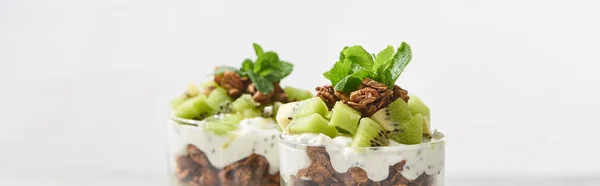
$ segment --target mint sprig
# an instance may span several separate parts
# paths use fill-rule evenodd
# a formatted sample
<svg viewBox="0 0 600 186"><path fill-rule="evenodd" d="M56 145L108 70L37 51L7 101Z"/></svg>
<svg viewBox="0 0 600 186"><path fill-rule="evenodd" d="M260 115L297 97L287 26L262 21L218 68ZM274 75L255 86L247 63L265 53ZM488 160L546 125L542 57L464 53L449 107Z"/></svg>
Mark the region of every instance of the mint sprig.
<svg viewBox="0 0 600 186"><path fill-rule="evenodd" d="M368 53L362 46L356 45L358 46L345 47L340 54L339 60L335 63L333 68L323 74L325 78L329 79L336 90L344 92L351 92L357 89L364 78L370 78L385 84L390 88L394 87L395 83L404 69L410 62L412 58L412 52L410 46L404 42L403 42L394 53L394 46L388 46L376 55Z"/></svg>
<svg viewBox="0 0 600 186"><path fill-rule="evenodd" d="M293 64L280 60L276 52L270 51L265 52L260 45L254 43L253 45L257 58L255 62L250 59L245 59L242 63L241 67L237 69L233 67L225 66L218 67L215 71L215 75L223 73L226 71L233 71L237 73L241 76L249 77L250 79L255 85L258 91L264 94L268 94L273 92L274 88L272 83L277 83L287 76L292 72L293 68Z"/></svg>

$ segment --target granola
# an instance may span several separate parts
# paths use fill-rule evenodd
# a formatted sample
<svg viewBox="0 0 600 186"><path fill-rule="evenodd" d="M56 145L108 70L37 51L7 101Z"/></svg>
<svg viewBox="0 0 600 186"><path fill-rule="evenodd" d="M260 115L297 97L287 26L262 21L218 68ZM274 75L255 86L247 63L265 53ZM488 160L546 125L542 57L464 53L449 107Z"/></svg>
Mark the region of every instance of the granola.
<svg viewBox="0 0 600 186"><path fill-rule="evenodd" d="M399 98L407 102L409 98L408 92L397 85L391 90L384 84L368 78L365 78L357 90L348 93L335 90L331 85L320 86L316 88L318 98L319 96L327 105L331 110L337 101L341 101L358 111L361 112L363 117L369 117L379 110L388 106L390 103Z"/></svg>
<svg viewBox="0 0 600 186"><path fill-rule="evenodd" d="M188 145L187 149L188 155L177 157L176 177L181 184L185 184L190 186L203 185L222 185L226 186L231 185L255 186L268 185L272 186L279 185L280 181L280 176L278 173L274 175L269 174L269 163L266 158L260 155L254 154L226 166L222 169L216 169L210 162L204 153L194 145Z"/></svg>
<svg viewBox="0 0 600 186"><path fill-rule="evenodd" d="M434 180L437 175L429 175L424 173L415 179L413 180L409 180L400 173L403 169L405 167L406 161L399 162L394 165L389 167L389 174L386 179L379 181L374 181L369 179L365 170L358 167L351 167L346 173L339 173L333 169L329 155L325 149L325 147L307 147L306 151L311 160L311 163L309 167L304 169L300 169L296 175L291 175L287 184L291 186L317 185L318 186L332 185L353 186L357 185L374 186L434 186Z"/></svg>

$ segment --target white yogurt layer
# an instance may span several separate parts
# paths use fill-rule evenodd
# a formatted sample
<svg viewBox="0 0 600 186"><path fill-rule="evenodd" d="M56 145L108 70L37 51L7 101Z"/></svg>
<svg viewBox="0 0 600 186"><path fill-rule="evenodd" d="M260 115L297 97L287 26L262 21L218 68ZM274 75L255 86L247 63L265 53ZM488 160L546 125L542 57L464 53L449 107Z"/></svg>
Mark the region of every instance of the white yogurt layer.
<svg viewBox="0 0 600 186"><path fill-rule="evenodd" d="M171 121L168 126L169 154L176 156L187 155L186 148L188 144L194 145L204 152L212 165L219 169L251 155L253 153L264 156L270 165L269 170L270 174L276 174L279 170L279 154L277 142L279 133L278 127L273 119L269 118L256 117L251 119L245 119L240 122L238 129L221 136L209 131L205 131L202 126L203 122L199 122L200 125L196 126L179 124ZM170 158L172 162L176 158Z"/></svg>
<svg viewBox="0 0 600 186"><path fill-rule="evenodd" d="M343 173L347 172L350 167L361 167L367 174L369 179L376 181L380 181L386 179L389 173L389 167L405 160L406 164L401 172L402 175L408 179L413 180L424 173L431 175L443 174L444 164L444 142L435 143L440 140L435 140L417 145L405 145L390 141L390 145L385 147L375 148L367 150L363 149L357 149L350 147L351 138L342 136L331 139L330 137L322 134L317 134L306 133L298 135L283 135L283 140L296 144L312 146L324 146L329 154L333 168L338 172ZM283 175L295 175L299 170L310 166L310 160L303 145L295 148L282 144L280 146L281 156L291 160L283 164L280 173Z"/></svg>

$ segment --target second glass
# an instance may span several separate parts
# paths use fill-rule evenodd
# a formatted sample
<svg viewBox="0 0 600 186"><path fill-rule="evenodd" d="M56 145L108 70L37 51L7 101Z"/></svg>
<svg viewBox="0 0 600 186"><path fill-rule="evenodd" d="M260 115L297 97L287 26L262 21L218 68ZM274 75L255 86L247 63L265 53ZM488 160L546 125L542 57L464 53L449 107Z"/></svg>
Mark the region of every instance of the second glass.
<svg viewBox="0 0 600 186"><path fill-rule="evenodd" d="M361 148L330 146L316 146L304 144L286 139L280 135L279 150L281 159L280 168L282 185L294 186L305 185L399 185L426 186L444 186L445 138L440 139L416 145L401 145L381 147L369 147Z"/></svg>

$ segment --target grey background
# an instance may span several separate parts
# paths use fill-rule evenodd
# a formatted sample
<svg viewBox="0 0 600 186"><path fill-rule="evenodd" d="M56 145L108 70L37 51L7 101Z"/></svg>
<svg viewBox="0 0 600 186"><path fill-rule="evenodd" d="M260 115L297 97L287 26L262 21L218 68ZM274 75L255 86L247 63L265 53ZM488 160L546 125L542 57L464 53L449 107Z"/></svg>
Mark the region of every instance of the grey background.
<svg viewBox="0 0 600 186"><path fill-rule="evenodd" d="M445 132L449 137L447 152L447 185L487 185L492 182L501 185L596 185L600 175L600 153L595 143L600 122L597 116L600 104L598 81L600 30L598 4L592 1L485 1L465 0L443 1L215 1L114 0L94 1L59 0L53 1L28 0L12 1L2 0L0 6L0 185L165 185L165 146L163 129L169 100L183 90L189 81L200 82L208 77L214 66L221 64L238 65L245 58L254 56L250 43L258 41L266 50L276 50L282 59L296 63L295 72L282 83L308 89L328 82L319 74L331 67L344 45L364 45L368 51L377 52L389 44L397 46L406 40L413 48L414 59L398 82L403 87L420 96L433 110L433 126Z"/></svg>

